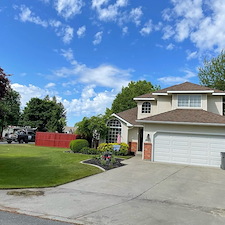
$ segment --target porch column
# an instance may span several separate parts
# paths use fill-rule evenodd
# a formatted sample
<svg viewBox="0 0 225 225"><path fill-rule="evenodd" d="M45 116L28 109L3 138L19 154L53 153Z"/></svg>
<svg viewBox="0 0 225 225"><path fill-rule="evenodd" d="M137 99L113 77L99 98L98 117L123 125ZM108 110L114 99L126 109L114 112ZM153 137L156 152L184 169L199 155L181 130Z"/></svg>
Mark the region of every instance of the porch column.
<svg viewBox="0 0 225 225"><path fill-rule="evenodd" d="M132 152L136 153L138 145L138 143L136 142L129 142L129 151Z"/></svg>
<svg viewBox="0 0 225 225"><path fill-rule="evenodd" d="M152 143L144 143L144 150L143 159L150 160L152 160Z"/></svg>

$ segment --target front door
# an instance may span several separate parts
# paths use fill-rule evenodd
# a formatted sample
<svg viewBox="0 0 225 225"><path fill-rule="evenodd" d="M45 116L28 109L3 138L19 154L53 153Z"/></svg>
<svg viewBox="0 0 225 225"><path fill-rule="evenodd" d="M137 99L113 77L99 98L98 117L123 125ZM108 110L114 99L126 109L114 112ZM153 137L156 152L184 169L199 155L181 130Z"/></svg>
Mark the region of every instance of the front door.
<svg viewBox="0 0 225 225"><path fill-rule="evenodd" d="M142 151L143 145L143 128L139 128L138 142L138 151Z"/></svg>

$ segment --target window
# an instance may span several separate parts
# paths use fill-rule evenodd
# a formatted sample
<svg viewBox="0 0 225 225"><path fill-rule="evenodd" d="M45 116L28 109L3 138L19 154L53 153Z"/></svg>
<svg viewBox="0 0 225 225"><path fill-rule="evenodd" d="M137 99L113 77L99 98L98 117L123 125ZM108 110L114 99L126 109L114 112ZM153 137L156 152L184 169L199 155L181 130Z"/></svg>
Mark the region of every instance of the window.
<svg viewBox="0 0 225 225"><path fill-rule="evenodd" d="M109 128L108 134L106 140L107 143L116 143L117 141L118 135L120 134L121 136L121 124L119 120L115 119L112 119L108 121L107 125Z"/></svg>
<svg viewBox="0 0 225 225"><path fill-rule="evenodd" d="M197 108L201 107L201 95L178 95L178 107L186 107Z"/></svg>
<svg viewBox="0 0 225 225"><path fill-rule="evenodd" d="M147 102L144 102L142 105L142 113L151 113L151 103Z"/></svg>

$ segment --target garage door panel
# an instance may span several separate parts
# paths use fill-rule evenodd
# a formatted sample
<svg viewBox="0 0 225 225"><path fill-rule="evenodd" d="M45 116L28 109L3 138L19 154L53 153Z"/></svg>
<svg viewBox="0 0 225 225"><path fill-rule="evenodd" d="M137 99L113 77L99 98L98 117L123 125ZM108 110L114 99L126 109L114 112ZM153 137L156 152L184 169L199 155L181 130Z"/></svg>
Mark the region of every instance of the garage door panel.
<svg viewBox="0 0 225 225"><path fill-rule="evenodd" d="M220 163L221 161L217 159L213 160L211 160L210 163L211 166L216 166L220 165Z"/></svg>
<svg viewBox="0 0 225 225"><path fill-rule="evenodd" d="M206 149L205 151L201 151L196 148L197 149L191 149L191 156L196 157L200 156L205 157L203 156L208 157L209 153L208 155L208 150Z"/></svg>
<svg viewBox="0 0 225 225"><path fill-rule="evenodd" d="M187 149L182 149L182 146L179 150L179 148L173 149L171 150L172 154L176 155L174 156L179 155L185 155L189 154L189 150Z"/></svg>
<svg viewBox="0 0 225 225"><path fill-rule="evenodd" d="M197 134L182 134L176 133L178 134L157 133L154 140L154 161L168 162L195 165L214 166L219 167L221 162L220 152L223 151L225 152L225 136L213 136Z"/></svg>
<svg viewBox="0 0 225 225"><path fill-rule="evenodd" d="M172 162L181 163L188 163L188 161L187 157L183 157L179 156L179 157L174 156L170 159L172 159Z"/></svg>
<svg viewBox="0 0 225 225"><path fill-rule="evenodd" d="M209 163L209 161L207 157L206 159L200 158L194 158L196 159L191 159L190 164L193 165L208 165Z"/></svg>

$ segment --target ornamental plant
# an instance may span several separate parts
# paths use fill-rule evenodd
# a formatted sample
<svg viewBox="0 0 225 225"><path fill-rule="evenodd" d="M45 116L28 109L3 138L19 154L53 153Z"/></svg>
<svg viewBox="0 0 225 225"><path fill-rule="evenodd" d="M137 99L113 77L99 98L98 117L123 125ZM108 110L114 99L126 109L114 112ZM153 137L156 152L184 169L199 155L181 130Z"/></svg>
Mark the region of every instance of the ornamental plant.
<svg viewBox="0 0 225 225"><path fill-rule="evenodd" d="M127 155L128 153L129 146L125 143L101 143L98 148L99 151L102 152L111 152L115 155ZM115 151L113 147L114 145L118 145L120 146L120 150L119 151Z"/></svg>
<svg viewBox="0 0 225 225"><path fill-rule="evenodd" d="M80 153L81 149L85 147L88 147L89 146L89 142L87 140L83 139L78 139L76 140L72 140L70 143L70 149L75 153Z"/></svg>

